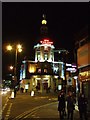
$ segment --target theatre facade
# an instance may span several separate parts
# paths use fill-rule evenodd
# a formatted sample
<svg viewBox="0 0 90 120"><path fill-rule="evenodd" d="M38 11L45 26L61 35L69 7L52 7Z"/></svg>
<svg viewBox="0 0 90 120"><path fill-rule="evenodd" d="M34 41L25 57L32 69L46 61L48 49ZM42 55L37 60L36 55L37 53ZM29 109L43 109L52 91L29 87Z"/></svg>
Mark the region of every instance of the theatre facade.
<svg viewBox="0 0 90 120"><path fill-rule="evenodd" d="M26 60L22 61L22 63L20 73L21 86L25 88L25 85L29 91L33 90L35 91L37 87L38 89L38 91L41 92L46 92L46 91L49 87L51 91L55 91L57 89L58 85L61 85L62 88L62 80L65 80L64 73L64 64L65 63L61 62L54 61L54 52L55 46L54 48L53 42L49 41L49 39L43 39L43 41L39 41L41 42L35 46L34 45L35 53L35 61Z"/></svg>
<svg viewBox="0 0 90 120"><path fill-rule="evenodd" d="M49 88L51 92L58 90L56 89L61 90L61 89L66 87L66 74L65 62L61 61L59 57L58 60L55 60L55 52L57 52L62 53L62 52L66 54L67 52L67 50L63 49L56 50L54 46L53 42L47 35L48 32L46 31L48 30L47 25L46 17L47 16L43 15L42 25L40 31L41 29L41 37L39 41L34 47L35 53L35 57L34 61L25 59L22 63L20 71L20 87L23 87L25 91L26 90L30 91L34 90L34 91L38 90L38 92L46 92Z"/></svg>

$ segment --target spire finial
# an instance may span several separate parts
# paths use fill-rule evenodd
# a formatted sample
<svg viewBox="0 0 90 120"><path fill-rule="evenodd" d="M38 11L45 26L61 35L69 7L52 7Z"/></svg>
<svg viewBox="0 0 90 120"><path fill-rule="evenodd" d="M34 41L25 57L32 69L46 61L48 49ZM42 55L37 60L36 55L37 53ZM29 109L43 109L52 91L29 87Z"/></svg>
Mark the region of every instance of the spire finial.
<svg viewBox="0 0 90 120"><path fill-rule="evenodd" d="M43 15L42 18L43 16L42 24L47 24L46 17L46 15L44 13Z"/></svg>
<svg viewBox="0 0 90 120"><path fill-rule="evenodd" d="M46 19L46 15L44 13L43 15L43 19L45 20Z"/></svg>

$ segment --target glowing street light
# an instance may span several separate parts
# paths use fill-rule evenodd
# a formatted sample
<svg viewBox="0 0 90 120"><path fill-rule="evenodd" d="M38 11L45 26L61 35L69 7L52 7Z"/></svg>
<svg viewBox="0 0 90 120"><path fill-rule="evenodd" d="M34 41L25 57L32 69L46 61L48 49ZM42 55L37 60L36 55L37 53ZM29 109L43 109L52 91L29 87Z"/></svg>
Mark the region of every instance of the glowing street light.
<svg viewBox="0 0 90 120"><path fill-rule="evenodd" d="M22 49L20 48L19 47L18 52L22 52Z"/></svg>
<svg viewBox="0 0 90 120"><path fill-rule="evenodd" d="M12 46L10 45L8 45L7 48L7 50L11 51L12 50Z"/></svg>
<svg viewBox="0 0 90 120"><path fill-rule="evenodd" d="M14 66L10 66L11 71L13 69L14 69L14 81L15 79L17 82L17 76L16 72L17 68L17 54L18 52L22 52L22 46L19 44L15 44L14 48L15 46L15 64L14 68L12 67ZM5 48L7 48L7 50L11 51L13 48L11 45L9 45Z"/></svg>
<svg viewBox="0 0 90 120"><path fill-rule="evenodd" d="M19 43L17 46L18 49L21 49L22 47Z"/></svg>

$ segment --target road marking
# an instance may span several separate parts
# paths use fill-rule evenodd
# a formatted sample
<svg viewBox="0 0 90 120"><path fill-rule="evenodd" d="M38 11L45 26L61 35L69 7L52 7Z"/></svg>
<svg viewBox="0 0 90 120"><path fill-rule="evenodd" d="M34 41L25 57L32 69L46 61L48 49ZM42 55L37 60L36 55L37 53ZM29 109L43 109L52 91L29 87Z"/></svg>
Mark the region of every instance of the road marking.
<svg viewBox="0 0 90 120"><path fill-rule="evenodd" d="M5 107L6 109L7 104L8 103L6 103L3 108L2 110L4 111Z"/></svg>
<svg viewBox="0 0 90 120"><path fill-rule="evenodd" d="M28 118L28 117L33 115L36 114L36 113L38 110L39 109L47 106L50 105L58 103L59 102L51 102L53 103L49 103L38 107L34 110L30 112L32 113L28 113L27 116L26 114L24 118L23 116L23 119ZM32 118L36 118L38 117L34 117ZM39 116L39 118L40 118L40 117Z"/></svg>
<svg viewBox="0 0 90 120"><path fill-rule="evenodd" d="M44 105L38 106L34 108L31 110L26 111L23 113L14 118L13 120L17 120L25 118L28 118L28 116L32 115L40 108L53 104L58 103L57 101L55 102L49 103ZM77 110L78 110L76 105L75 108ZM54 100L55 100L55 99L54 98Z"/></svg>
<svg viewBox="0 0 90 120"><path fill-rule="evenodd" d="M36 111L39 109L39 108L35 110L28 114L24 117L23 116L24 119L30 117L28 116L32 116L32 117L35 116ZM35 118L36 117L34 117L34 118Z"/></svg>
<svg viewBox="0 0 90 120"><path fill-rule="evenodd" d="M0 117L2 120L2 110L0 110Z"/></svg>
<svg viewBox="0 0 90 120"><path fill-rule="evenodd" d="M9 100L10 99L7 99L3 107L2 111L4 111L4 110L6 107Z"/></svg>
<svg viewBox="0 0 90 120"><path fill-rule="evenodd" d="M32 117L35 117L35 114L33 114Z"/></svg>
<svg viewBox="0 0 90 120"><path fill-rule="evenodd" d="M41 118L38 116L36 117L34 118Z"/></svg>
<svg viewBox="0 0 90 120"><path fill-rule="evenodd" d="M46 106L56 103L58 102L51 102L53 103L49 103L44 105L38 106L34 108L31 110L26 111L23 113L14 118L13 120L18 120L27 116L29 115L27 114L31 114L30 113L35 111L40 108Z"/></svg>
<svg viewBox="0 0 90 120"><path fill-rule="evenodd" d="M5 116L5 119L3 120L8 120L10 113L12 105L12 104L11 102L8 108L7 112Z"/></svg>

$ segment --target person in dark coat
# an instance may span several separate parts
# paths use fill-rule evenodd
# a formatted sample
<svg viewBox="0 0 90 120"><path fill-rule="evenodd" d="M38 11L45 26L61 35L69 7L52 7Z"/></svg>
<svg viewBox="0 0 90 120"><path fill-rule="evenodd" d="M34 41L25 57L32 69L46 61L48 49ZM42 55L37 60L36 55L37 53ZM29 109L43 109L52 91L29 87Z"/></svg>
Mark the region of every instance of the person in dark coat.
<svg viewBox="0 0 90 120"><path fill-rule="evenodd" d="M21 91L23 94L24 89L25 88L21 87Z"/></svg>
<svg viewBox="0 0 90 120"><path fill-rule="evenodd" d="M86 99L84 94L80 94L78 101L78 108L79 110L80 120L83 120L83 118L86 120L88 120L87 115L87 103L88 105L87 99Z"/></svg>
<svg viewBox="0 0 90 120"><path fill-rule="evenodd" d="M64 92L60 92L58 96L58 101L59 101L58 105L58 109L60 117L60 120L63 120L64 118L65 106L65 97Z"/></svg>
<svg viewBox="0 0 90 120"><path fill-rule="evenodd" d="M14 88L14 97L16 97L16 94L17 92L16 88Z"/></svg>
<svg viewBox="0 0 90 120"><path fill-rule="evenodd" d="M68 119L73 120L73 114L75 107L75 103L76 101L74 97L72 92L70 91L69 90L69 95L67 97L67 111L68 115L67 119L70 120Z"/></svg>

